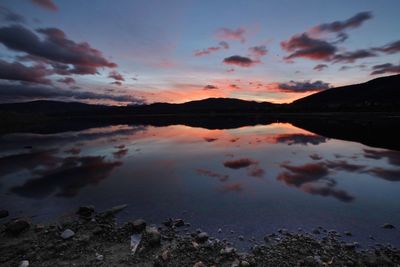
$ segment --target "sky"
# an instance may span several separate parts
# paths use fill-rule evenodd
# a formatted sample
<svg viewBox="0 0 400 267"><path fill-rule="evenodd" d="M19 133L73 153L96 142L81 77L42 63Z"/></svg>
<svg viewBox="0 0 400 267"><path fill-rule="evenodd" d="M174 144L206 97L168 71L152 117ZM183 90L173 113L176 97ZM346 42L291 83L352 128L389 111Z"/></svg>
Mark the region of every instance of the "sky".
<svg viewBox="0 0 400 267"><path fill-rule="evenodd" d="M114 105L131 105L158 102L178 103L212 97L226 97L278 103L289 103L296 99L333 87L362 82L378 77L400 73L400 0L297 1L291 0L268 1L242 0L229 1L153 0L134 1L130 0L65 1L61 0L1 0L0 5L0 102L17 102L45 99Z"/></svg>

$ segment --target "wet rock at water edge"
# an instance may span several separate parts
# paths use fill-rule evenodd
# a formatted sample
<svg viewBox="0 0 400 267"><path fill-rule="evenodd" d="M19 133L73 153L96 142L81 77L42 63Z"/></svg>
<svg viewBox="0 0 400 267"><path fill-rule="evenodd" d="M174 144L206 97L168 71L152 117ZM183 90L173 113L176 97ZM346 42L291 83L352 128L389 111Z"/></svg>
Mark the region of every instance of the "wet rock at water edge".
<svg viewBox="0 0 400 267"><path fill-rule="evenodd" d="M205 232L201 232L197 234L196 239L197 242L202 243L206 242L209 238L209 235Z"/></svg>
<svg viewBox="0 0 400 267"><path fill-rule="evenodd" d="M123 210L128 206L127 204L123 204L121 205L115 206L110 209L107 210L100 215L103 217L109 217L114 216Z"/></svg>
<svg viewBox="0 0 400 267"><path fill-rule="evenodd" d="M151 246L156 246L160 245L161 241L161 235L157 228L155 227L151 227L146 227L145 235L146 233L146 238Z"/></svg>
<svg viewBox="0 0 400 267"><path fill-rule="evenodd" d="M18 235L25 231L29 229L30 225L30 223L24 220L15 220L8 224L6 228L6 232L13 235Z"/></svg>
<svg viewBox="0 0 400 267"><path fill-rule="evenodd" d="M61 238L63 238L65 240L72 238L75 234L74 231L71 230L71 229L68 229L64 230L61 234Z"/></svg>
<svg viewBox="0 0 400 267"><path fill-rule="evenodd" d="M183 220L184 219L176 219L174 225L176 227L181 227L185 225L185 224Z"/></svg>
<svg viewBox="0 0 400 267"><path fill-rule="evenodd" d="M9 212L6 210L0 210L0 219L4 218L9 216Z"/></svg>
<svg viewBox="0 0 400 267"><path fill-rule="evenodd" d="M146 227L146 221L142 219L138 219L132 222L133 231L136 232L142 232Z"/></svg>
<svg viewBox="0 0 400 267"><path fill-rule="evenodd" d="M95 210L94 206L90 205L88 206L83 206L79 207L79 208L77 212L78 215L82 217L91 217L93 214Z"/></svg>
<svg viewBox="0 0 400 267"><path fill-rule="evenodd" d="M386 223L382 225L382 228L387 229L393 229L396 227L394 225L389 223Z"/></svg>

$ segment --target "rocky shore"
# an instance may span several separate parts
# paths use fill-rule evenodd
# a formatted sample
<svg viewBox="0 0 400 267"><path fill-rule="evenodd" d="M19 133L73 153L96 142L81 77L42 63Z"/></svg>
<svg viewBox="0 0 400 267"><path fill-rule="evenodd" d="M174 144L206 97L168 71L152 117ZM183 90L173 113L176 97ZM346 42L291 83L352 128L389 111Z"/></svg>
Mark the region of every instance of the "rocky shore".
<svg viewBox="0 0 400 267"><path fill-rule="evenodd" d="M78 209L75 215L63 218L56 222L45 225L38 224L34 225L27 220L21 219L7 219L8 214L5 210L0 212L3 218L0 227L0 266L19 266L23 267L32 266L188 266L192 267L219 266L274 266L400 266L400 250L391 246L377 245L368 249L363 249L355 242L349 243L342 240L341 235L352 235L348 232L342 233L326 230L321 227L317 228L311 233L306 233L300 230L294 234L282 228L276 233L265 236L262 244L255 244L250 251L241 252L236 249L227 241L211 237L200 229L193 230L190 224L180 219L168 219L160 225L152 225L141 219L133 220L120 225L115 222L115 215L127 206L121 205L102 212L96 212L93 206L85 206ZM382 227L395 231L395 226L387 224ZM245 238L239 235L239 241Z"/></svg>

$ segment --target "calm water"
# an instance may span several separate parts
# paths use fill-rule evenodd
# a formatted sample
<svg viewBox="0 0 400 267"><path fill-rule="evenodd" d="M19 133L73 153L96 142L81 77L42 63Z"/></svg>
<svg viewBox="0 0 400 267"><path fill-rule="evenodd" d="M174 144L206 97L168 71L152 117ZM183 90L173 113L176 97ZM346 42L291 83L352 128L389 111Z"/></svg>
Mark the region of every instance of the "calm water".
<svg viewBox="0 0 400 267"><path fill-rule="evenodd" d="M379 227L387 222L400 226L400 153L392 150L370 147L354 142L326 138L287 123L273 123L266 125L251 126L225 130L213 130L177 125L162 127L121 125L52 134L8 134L0 136L0 206L9 210L12 217L31 215L35 221L42 221L72 212L80 205L94 204L98 210L125 203L130 205L121 215L122 220L142 217L151 222L158 223L169 217L184 219L216 236L224 236L238 244L237 235L260 238L280 228L296 230L300 227L309 231L318 226L344 231L353 231L354 239L368 244L368 236L373 235L378 242L400 245L400 235L398 230L386 230ZM217 234L218 227L223 229L223 234Z"/></svg>

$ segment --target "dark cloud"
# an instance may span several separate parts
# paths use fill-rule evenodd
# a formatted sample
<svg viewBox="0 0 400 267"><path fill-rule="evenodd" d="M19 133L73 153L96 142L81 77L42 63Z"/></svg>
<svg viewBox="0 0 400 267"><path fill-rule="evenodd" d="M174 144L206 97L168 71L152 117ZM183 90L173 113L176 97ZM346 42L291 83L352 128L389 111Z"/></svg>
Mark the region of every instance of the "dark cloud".
<svg viewBox="0 0 400 267"><path fill-rule="evenodd" d="M125 156L127 155L128 151L128 149L126 148L119 148L117 151L113 152L113 156L118 159L120 159Z"/></svg>
<svg viewBox="0 0 400 267"><path fill-rule="evenodd" d="M390 74L394 73L395 74L400 73L400 64L396 65L395 65L391 63L385 63L387 64L382 64L373 66L372 69L371 75L375 75L388 73Z"/></svg>
<svg viewBox="0 0 400 267"><path fill-rule="evenodd" d="M126 102L138 104L143 104L145 101L132 95L122 95L104 94L86 91L68 90L58 88L42 86L9 85L4 84L0 84L0 102L12 102L32 100L39 99L65 99L65 98L77 100L109 100L119 102Z"/></svg>
<svg viewBox="0 0 400 267"><path fill-rule="evenodd" d="M246 158L240 158L242 159L233 160L229 160L224 162L224 166L232 169L236 169L245 168L255 164L258 164L258 162L252 159Z"/></svg>
<svg viewBox="0 0 400 267"><path fill-rule="evenodd" d="M356 198L343 190L337 189L332 186L315 186L307 185L302 188L302 191L314 195L318 195L326 197L326 196L330 196L335 198L343 202L351 202Z"/></svg>
<svg viewBox="0 0 400 267"><path fill-rule="evenodd" d="M41 40L35 33L24 27L19 25L13 25L0 28L0 42L8 48L20 52L25 52L32 58L40 59L48 63L53 63L52 66L61 66L64 68L54 68L63 75L74 74L93 74L97 73L97 68L103 67L114 68L116 64L105 59L100 51L91 47L87 42L77 43L67 38L65 34L62 30L55 28L38 29L37 32L43 35L45 39Z"/></svg>
<svg viewBox="0 0 400 267"><path fill-rule="evenodd" d="M4 61L0 59L0 79L17 81L28 82L43 84L51 84L50 80L45 77L49 75L50 71L42 65L37 65L29 67L17 62L11 63Z"/></svg>
<svg viewBox="0 0 400 267"><path fill-rule="evenodd" d="M223 63L230 65L236 65L242 67L250 67L258 63L259 63L259 61L255 61L247 57L239 56L240 55L236 55L225 58L223 61Z"/></svg>
<svg viewBox="0 0 400 267"><path fill-rule="evenodd" d="M113 79L117 81L125 81L124 77L119 73L116 71L111 71L108 76L108 77Z"/></svg>
<svg viewBox="0 0 400 267"><path fill-rule="evenodd" d="M322 81L318 81L312 82L308 81L300 82L295 81L291 81L288 83L279 83L277 88L281 91L286 92L300 92L298 93L307 92L313 92L325 90L330 88L330 87L329 83L326 83Z"/></svg>
<svg viewBox="0 0 400 267"><path fill-rule="evenodd" d="M342 21L333 21L335 22L320 24L312 29L318 32L341 32L347 29L356 28L360 26L366 21L372 18L372 13L370 12L361 12L346 20Z"/></svg>
<svg viewBox="0 0 400 267"><path fill-rule="evenodd" d="M259 58L266 55L268 52L268 51L265 45L262 45L258 46L250 47L249 50L251 55L257 57L255 58Z"/></svg>
<svg viewBox="0 0 400 267"><path fill-rule="evenodd" d="M219 88L213 85L207 85L202 89L205 90L212 90L217 89Z"/></svg>
<svg viewBox="0 0 400 267"><path fill-rule="evenodd" d="M370 169L368 172L385 180L395 182L400 181L400 169L389 169L378 167L377 167Z"/></svg>
<svg viewBox="0 0 400 267"><path fill-rule="evenodd" d="M71 77L64 77L66 78L62 78L57 80L58 82L68 84L66 85L74 84L76 83L75 79L74 79Z"/></svg>
<svg viewBox="0 0 400 267"><path fill-rule="evenodd" d="M211 53L216 52L223 49L229 49L229 44L227 42L223 41L219 43L219 46L208 47L208 48L200 50L195 51L194 55L198 57L199 57L211 54Z"/></svg>
<svg viewBox="0 0 400 267"><path fill-rule="evenodd" d="M230 184L225 184L218 190L224 193L231 192L236 192L238 193L243 191L243 185L240 183L228 183Z"/></svg>
<svg viewBox="0 0 400 267"><path fill-rule="evenodd" d="M217 37L223 40L237 40L243 43L244 43L246 39L245 37L246 31L244 28L238 27L240 28L236 29L222 28L217 31Z"/></svg>
<svg viewBox="0 0 400 267"><path fill-rule="evenodd" d="M77 155L81 153L81 149L76 147L74 147L72 148L65 151L65 152L70 154L73 155Z"/></svg>
<svg viewBox="0 0 400 267"><path fill-rule="evenodd" d="M6 7L2 6L0 6L0 21L9 22L20 23L24 23L26 22L25 18L21 15L14 12Z"/></svg>
<svg viewBox="0 0 400 267"><path fill-rule="evenodd" d="M206 137L204 137L204 140L207 142L213 142L217 140L218 140L218 138Z"/></svg>
<svg viewBox="0 0 400 267"><path fill-rule="evenodd" d="M366 166L362 165L354 164L346 162L348 161L343 160L331 161L328 160L323 163L330 169L339 170L339 171L356 172L360 172L366 169Z"/></svg>
<svg viewBox="0 0 400 267"><path fill-rule="evenodd" d="M292 37L287 41L281 42L281 47L286 51L292 53L284 59L289 60L296 58L307 58L317 60L330 60L332 56L336 53L337 49L334 45L326 41L309 37L307 33L304 33L300 35L296 35Z"/></svg>
<svg viewBox="0 0 400 267"><path fill-rule="evenodd" d="M279 180L290 186L293 186L298 188L302 191L313 195L330 196L344 202L350 202L354 200L354 197L349 194L344 190L336 189L336 181L328 178L329 172L329 168L323 163L311 163L303 165L298 166L294 166L287 163L284 163L280 166L287 170L278 175L277 180Z"/></svg>
<svg viewBox="0 0 400 267"><path fill-rule="evenodd" d="M324 64L320 64L316 65L313 69L318 71L322 71L323 69L328 68L328 65Z"/></svg>
<svg viewBox="0 0 400 267"><path fill-rule="evenodd" d="M372 159L381 159L386 158L390 164L397 166L400 166L400 152L396 151L388 150L380 150L364 149L364 157Z"/></svg>
<svg viewBox="0 0 400 267"><path fill-rule="evenodd" d="M389 54L393 54L399 52L400 52L400 40L393 42L388 44L381 47L374 48L374 50L382 52Z"/></svg>
<svg viewBox="0 0 400 267"><path fill-rule="evenodd" d="M320 160L323 158L318 154L314 153L314 154L309 155L310 158L314 160Z"/></svg>
<svg viewBox="0 0 400 267"><path fill-rule="evenodd" d="M228 180L229 179L229 175L225 175L214 172L210 170L204 169L197 169L196 172L201 175L210 177L214 178L218 178L221 182L224 182Z"/></svg>
<svg viewBox="0 0 400 267"><path fill-rule="evenodd" d="M257 177L263 177L265 173L264 169L257 167L257 165L252 165L255 167L251 167L248 171L248 175L250 176Z"/></svg>
<svg viewBox="0 0 400 267"><path fill-rule="evenodd" d="M322 136L309 134L281 134L275 137L275 141L278 143L284 143L290 145L296 144L307 145L309 144L316 145L327 142L327 138L326 138Z"/></svg>
<svg viewBox="0 0 400 267"><path fill-rule="evenodd" d="M347 63L352 63L359 59L362 59L370 57L375 57L378 55L371 50L365 49L361 49L359 50L358 50L350 52L345 52L340 54L336 54L333 58L332 61L336 63L336 62Z"/></svg>
<svg viewBox="0 0 400 267"><path fill-rule="evenodd" d="M37 170L33 171L33 178L21 185L12 188L11 191L21 196L38 199L44 198L56 192L56 196L65 197L72 197L78 194L81 189L89 185L95 185L108 177L115 168L120 166L123 164L118 161L106 161L104 157L100 156L86 156L84 157L69 157L62 159L58 166L54 168L50 168L43 170Z"/></svg>
<svg viewBox="0 0 400 267"><path fill-rule="evenodd" d="M109 83L112 84L120 86L123 84L119 81L116 81Z"/></svg>
<svg viewBox="0 0 400 267"><path fill-rule="evenodd" d="M58 11L58 8L53 1L54 0L31 0L33 3L41 7L51 11Z"/></svg>

